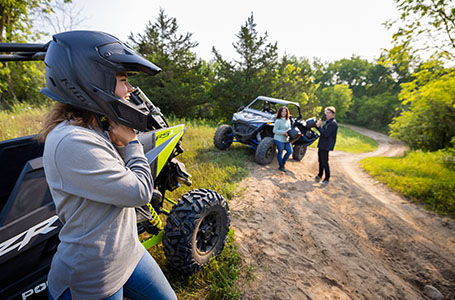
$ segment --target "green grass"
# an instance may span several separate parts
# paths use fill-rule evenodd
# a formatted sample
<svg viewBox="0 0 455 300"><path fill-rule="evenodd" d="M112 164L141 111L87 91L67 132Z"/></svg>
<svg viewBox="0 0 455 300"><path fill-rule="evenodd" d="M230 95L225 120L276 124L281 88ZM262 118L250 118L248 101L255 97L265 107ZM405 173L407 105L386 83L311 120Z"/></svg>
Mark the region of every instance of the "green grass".
<svg viewBox="0 0 455 300"><path fill-rule="evenodd" d="M239 145L233 145L229 151L219 151L213 145L213 138L216 128L216 123L200 120L182 120L174 119L169 123L174 124L182 123L186 125L187 130L182 140L182 146L185 152L177 158L185 164L187 170L192 176L193 185L189 187L183 186L166 196L172 199L178 199L187 191L199 188L208 188L216 191L224 196L229 201L235 196L238 183L247 176L249 172L245 164L252 156L249 148ZM243 265L235 243L234 233L231 228L225 248L221 254L216 260L212 260L205 269L189 277L183 276L179 273L172 270L167 264L161 245L154 247L149 250L160 265L180 299L239 299L242 283L252 277L249 267Z"/></svg>
<svg viewBox="0 0 455 300"><path fill-rule="evenodd" d="M384 183L393 189L401 193L405 196L424 203L426 207L439 213L455 216L455 151L441 150L435 152L426 152L418 151L410 152L403 157L397 158L376 157L363 159L360 164L368 172L379 181Z"/></svg>
<svg viewBox="0 0 455 300"><path fill-rule="evenodd" d="M185 152L177 158L186 165L187 170L192 176L193 185L190 187L182 186L171 194L174 198L178 198L186 192L196 188L207 188L215 190L221 194L229 200L233 198L237 184L244 178L248 176L248 171L245 162L253 159L252 151L247 147L236 143L232 145L229 151L221 151L215 148L213 144L213 137L215 133L217 124L201 120L180 120L176 119L170 121L170 125L181 124L185 124L187 130L182 140L182 146Z"/></svg>
<svg viewBox="0 0 455 300"><path fill-rule="evenodd" d="M342 151L352 153L359 153L370 152L376 150L379 144L374 140L359 133L348 128L343 126L339 126L337 136L336 144L334 150ZM314 148L317 147L317 141L310 146Z"/></svg>
<svg viewBox="0 0 455 300"><path fill-rule="evenodd" d="M23 104L14 106L12 111L4 111L0 110L0 141L14 138L24 136L30 135L38 133L41 129L43 125L44 116L48 110L46 107L38 108L31 107Z"/></svg>

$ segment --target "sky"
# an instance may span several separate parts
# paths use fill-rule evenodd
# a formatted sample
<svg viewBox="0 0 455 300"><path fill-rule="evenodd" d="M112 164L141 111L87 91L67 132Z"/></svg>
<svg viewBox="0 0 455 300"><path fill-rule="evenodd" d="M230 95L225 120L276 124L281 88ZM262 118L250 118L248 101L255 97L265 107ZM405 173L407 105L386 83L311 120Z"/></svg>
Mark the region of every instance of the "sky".
<svg viewBox="0 0 455 300"><path fill-rule="evenodd" d="M200 44L192 50L201 58L208 61L214 58L212 47L216 48L223 58L230 60L237 58L233 43L237 40L236 35L252 13L260 36L268 33L268 42L277 42L280 56L286 54L309 58L319 58L323 61L333 61L357 55L370 61L380 56L381 50L391 48L392 31L388 31L382 24L388 20L397 18L398 14L394 0L282 0L278 1L260 0L232 0L228 1L196 0L73 0L74 5L80 10L84 21L72 29L100 30L111 34L123 41L127 41L129 34L143 33L147 23L155 21L161 7L167 16L176 18L180 34L192 33L192 40Z"/></svg>

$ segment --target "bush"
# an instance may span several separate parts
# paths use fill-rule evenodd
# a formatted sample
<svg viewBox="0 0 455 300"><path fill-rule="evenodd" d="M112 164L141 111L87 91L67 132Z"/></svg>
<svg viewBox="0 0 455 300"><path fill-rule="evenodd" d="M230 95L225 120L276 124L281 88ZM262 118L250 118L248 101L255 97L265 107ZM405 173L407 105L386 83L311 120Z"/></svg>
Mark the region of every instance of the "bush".
<svg viewBox="0 0 455 300"><path fill-rule="evenodd" d="M417 78L415 82L403 85L403 91L399 94L403 104L406 108L400 116L396 117L390 126L391 130L391 136L404 141L414 149L420 149L429 151L433 151L451 146L451 141L455 135L455 75L453 72L428 81L421 86Z"/></svg>

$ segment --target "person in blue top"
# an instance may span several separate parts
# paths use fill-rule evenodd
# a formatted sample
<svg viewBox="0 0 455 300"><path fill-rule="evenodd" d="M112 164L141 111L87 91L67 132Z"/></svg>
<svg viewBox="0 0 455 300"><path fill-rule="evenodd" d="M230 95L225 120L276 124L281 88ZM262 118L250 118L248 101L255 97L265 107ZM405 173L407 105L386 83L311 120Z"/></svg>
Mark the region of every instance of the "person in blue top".
<svg viewBox="0 0 455 300"><path fill-rule="evenodd" d="M315 181L318 182L322 179L323 174L325 171L325 177L323 181L322 180L322 185L328 185L330 177L329 156L329 151L333 150L336 142L336 138L338 127L337 123L335 119L335 114L336 110L334 106L329 106L325 108L326 122L321 128L322 122L320 118L316 124L316 128L320 133L320 137L318 143L318 150L319 172L317 176L315 177Z"/></svg>
<svg viewBox="0 0 455 300"><path fill-rule="evenodd" d="M291 125L289 117L289 112L288 108L284 106L278 110L273 130L274 136L274 141L278 149L278 155L277 157L279 165L279 170L286 172L285 165L286 161L293 152L292 147L290 143L287 131L291 129ZM283 158L283 150L286 150L286 153Z"/></svg>

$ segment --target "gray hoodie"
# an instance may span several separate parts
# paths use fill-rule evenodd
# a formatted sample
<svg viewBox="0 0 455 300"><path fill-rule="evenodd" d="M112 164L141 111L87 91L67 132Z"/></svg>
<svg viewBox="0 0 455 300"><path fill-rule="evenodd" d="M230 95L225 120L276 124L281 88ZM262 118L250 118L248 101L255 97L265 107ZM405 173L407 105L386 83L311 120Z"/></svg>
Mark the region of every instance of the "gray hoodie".
<svg viewBox="0 0 455 300"><path fill-rule="evenodd" d="M138 240L135 207L147 204L151 196L153 185L149 166L143 152L142 144L134 143L127 145L122 152L122 158L113 144L100 132L62 122L53 129L46 138L43 161L46 178L55 204L58 216L64 225L59 234L61 242L53 258L50 272L48 276L49 290L53 297L57 298L69 287L73 299L101 299L111 296L123 286L130 276L144 253L144 248Z"/></svg>

